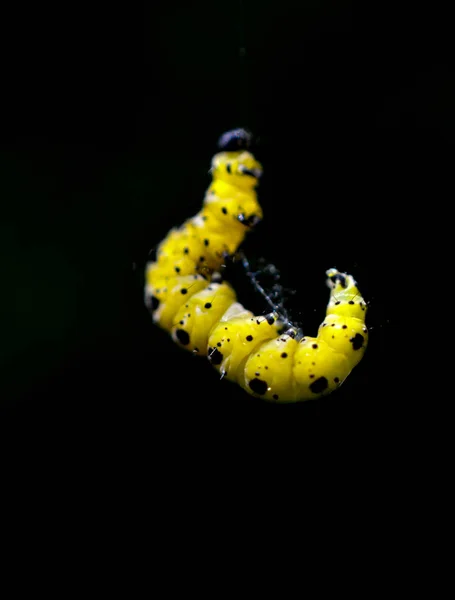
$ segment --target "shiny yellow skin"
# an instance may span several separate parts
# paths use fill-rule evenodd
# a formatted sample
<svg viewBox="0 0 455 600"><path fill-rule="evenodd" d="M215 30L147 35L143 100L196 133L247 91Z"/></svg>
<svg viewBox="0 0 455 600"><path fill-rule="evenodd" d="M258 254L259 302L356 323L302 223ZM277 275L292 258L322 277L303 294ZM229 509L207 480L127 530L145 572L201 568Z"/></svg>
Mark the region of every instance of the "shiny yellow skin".
<svg viewBox="0 0 455 600"><path fill-rule="evenodd" d="M196 306L199 301L199 294L194 299L194 294L207 288L213 273L221 268L225 254L233 254L245 238L248 228L237 219L240 213L247 219L253 217L262 218L262 210L258 202L255 188L258 180L252 176L240 174L239 168L243 167L262 171L262 167L252 154L246 151L235 152L220 152L213 157L211 169L213 180L206 192L202 210L196 215L185 222L181 227L172 229L157 249L157 261L148 264L146 271L146 298L155 297L159 302L159 308L152 312L153 320L164 329L172 332L181 319L179 309L189 303L190 309ZM212 283L213 289L217 291L214 304L217 313L220 303L224 302L225 310L235 299L235 293L226 282L220 289ZM207 343L202 347L199 343L187 345L192 350L196 348L203 355L207 355ZM185 330L189 333L196 327L190 316L185 323ZM195 316L197 312L189 310L185 313ZM181 293L181 289L187 289L186 295Z"/></svg>
<svg viewBox="0 0 455 600"><path fill-rule="evenodd" d="M157 249L157 261L147 265L145 297L149 307L152 297L158 306L150 307L154 322L171 333L174 340L187 349L208 357L221 376L236 382L248 393L274 402L293 402L317 398L336 390L362 358L368 342L368 333L365 325L366 305L352 276L331 269L327 271L330 298L325 317L316 337L295 337L293 332L281 333L282 325L278 312L256 317L236 301L235 291L227 282L219 283L212 281L213 274L222 267L224 253L233 254L242 242L248 229L237 216L263 218L255 189L258 180L250 173L263 169L251 153L245 151L219 152L213 157L211 169L213 180L206 193L202 210L179 228L172 229ZM248 176L241 172L248 168Z"/></svg>
<svg viewBox="0 0 455 600"><path fill-rule="evenodd" d="M319 328L317 337L304 336L299 341L288 334L279 335L279 320L270 325L265 317L256 317L239 305L231 309L213 329L209 338L209 354L217 349L216 357L224 356L215 367L229 379L235 381L249 393L268 400L282 402L293 402L311 399L326 395L339 387L363 356L368 342L368 332L365 325L366 305L351 275L343 274L345 287L338 282L332 282L331 278L339 274L335 268L327 271L331 293L325 319Z"/></svg>

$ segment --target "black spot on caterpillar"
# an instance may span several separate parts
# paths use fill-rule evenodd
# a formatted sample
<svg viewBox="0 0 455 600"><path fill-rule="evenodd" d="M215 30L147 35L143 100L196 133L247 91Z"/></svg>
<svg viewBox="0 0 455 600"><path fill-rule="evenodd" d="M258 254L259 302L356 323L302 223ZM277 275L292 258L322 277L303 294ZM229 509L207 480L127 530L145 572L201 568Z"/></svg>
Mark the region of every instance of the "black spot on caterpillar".
<svg viewBox="0 0 455 600"><path fill-rule="evenodd" d="M325 317L315 337L303 336L300 329L292 325L277 308L258 318L240 304L231 285L219 277L224 257L235 254L245 237L263 217L255 188L262 173L262 166L249 150L252 134L240 129L223 134L219 142L219 152L214 155L211 166L212 181L206 193L201 211L180 226L171 230L157 248L156 258L148 263L146 271L145 301L155 323L169 332L179 345L191 351L206 356L223 377L236 382L248 393L271 401L292 402L318 398L338 388L361 359L368 344L368 333L365 325L366 305L352 276L332 268L326 272L330 295Z"/></svg>

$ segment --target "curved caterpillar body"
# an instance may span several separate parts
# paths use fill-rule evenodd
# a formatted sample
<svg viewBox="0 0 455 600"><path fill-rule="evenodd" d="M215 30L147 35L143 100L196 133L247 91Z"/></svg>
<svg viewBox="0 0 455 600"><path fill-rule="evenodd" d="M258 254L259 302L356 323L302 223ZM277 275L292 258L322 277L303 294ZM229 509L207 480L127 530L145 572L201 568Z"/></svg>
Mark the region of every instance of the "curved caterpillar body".
<svg viewBox="0 0 455 600"><path fill-rule="evenodd" d="M246 234L263 217L255 189L263 169L248 149L250 138L245 130L235 130L222 135L219 144L220 150L212 159L212 182L206 192L202 210L178 228L172 229L158 247L156 261L147 264L145 298L155 323L168 331L179 345L196 353L206 356L223 377L236 382L251 395L279 402L292 402L317 398L336 390L362 358L368 342L368 333L365 323L367 307L352 276L333 269L327 271L330 298L325 317L316 337L304 336L298 328L291 326L276 309L267 315L256 316L237 302L235 292L228 282L217 282L224 255L235 253Z"/></svg>

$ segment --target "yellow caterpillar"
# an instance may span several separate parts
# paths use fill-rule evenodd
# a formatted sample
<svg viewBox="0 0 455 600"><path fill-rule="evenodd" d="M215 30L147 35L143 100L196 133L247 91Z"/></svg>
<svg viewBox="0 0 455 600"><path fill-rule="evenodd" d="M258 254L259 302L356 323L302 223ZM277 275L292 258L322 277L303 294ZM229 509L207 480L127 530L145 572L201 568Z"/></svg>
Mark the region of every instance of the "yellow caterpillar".
<svg viewBox="0 0 455 600"><path fill-rule="evenodd" d="M276 310L267 315L256 316L236 301L235 290L226 282L219 282L219 271L226 255L235 253L247 233L263 217L255 189L262 172L262 166L248 150L251 139L250 134L241 128L226 133L219 139L219 152L212 158L212 182L206 192L202 210L178 228L172 229L158 247L156 261L147 264L146 275L145 300L155 323L169 332L179 345L196 353L206 356L223 377L236 382L251 395L279 402L293 402L311 399L326 395L339 387L364 354L369 339L365 322L367 307L352 276L332 268L327 271L330 298L325 317L316 337L305 336Z"/></svg>

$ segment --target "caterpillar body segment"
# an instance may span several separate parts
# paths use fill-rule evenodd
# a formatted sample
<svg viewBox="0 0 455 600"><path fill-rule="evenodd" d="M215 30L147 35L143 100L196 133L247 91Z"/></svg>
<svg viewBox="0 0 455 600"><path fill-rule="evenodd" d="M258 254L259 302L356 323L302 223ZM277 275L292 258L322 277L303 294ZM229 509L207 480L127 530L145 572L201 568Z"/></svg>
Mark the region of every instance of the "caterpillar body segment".
<svg viewBox="0 0 455 600"><path fill-rule="evenodd" d="M173 339L187 349L205 356L207 355L208 338L209 333L225 314L227 309L237 300L234 290L229 284L224 282L220 284L212 283L191 296L186 303L181 305L175 316L171 332Z"/></svg>
<svg viewBox="0 0 455 600"><path fill-rule="evenodd" d="M327 309L325 318L318 330L318 339L325 342L335 351L344 355L348 361L351 370L359 363L368 344L368 330L365 324L367 305L360 292L354 279L351 275L339 273L336 269L328 269L327 274L327 282L331 290L330 299Z"/></svg>
<svg viewBox="0 0 455 600"><path fill-rule="evenodd" d="M247 149L250 141L249 134L243 130L235 130L220 137L220 151L213 157L211 166L212 182L206 192L202 210L179 227L172 229L158 247L156 261L147 264L146 275L145 300L155 323L171 333L173 340L184 348L207 357L221 376L235 382L252 395L276 402L296 402L326 395L339 387L363 356L368 342L368 333L365 325L366 305L352 276L331 268L327 272L330 297L325 317L316 337L304 336L301 329L293 326L276 306L269 315L256 316L238 303L234 289L228 282L219 282L218 273L227 254L234 254L246 235L263 217L255 189L262 172L262 166Z"/></svg>
<svg viewBox="0 0 455 600"><path fill-rule="evenodd" d="M320 327L317 337L303 336L292 331L280 335L281 324L279 316L273 313L264 317L255 317L249 314L239 317L226 319L215 327L209 338L209 359L225 378L235 381L249 393L272 401L291 402L312 399L328 394L340 386L363 355L368 342L368 333L365 324L366 305L352 277L331 268L327 273L331 292L326 317Z"/></svg>

